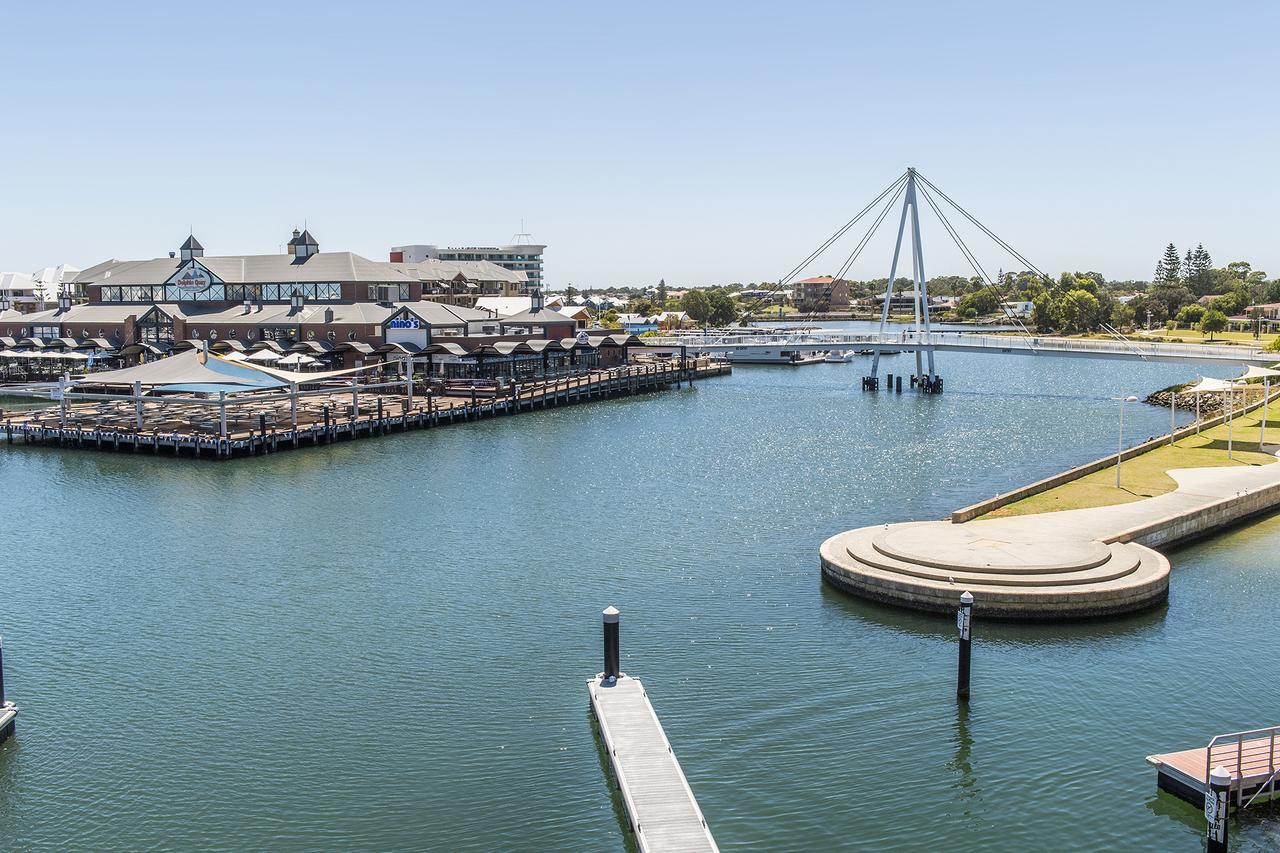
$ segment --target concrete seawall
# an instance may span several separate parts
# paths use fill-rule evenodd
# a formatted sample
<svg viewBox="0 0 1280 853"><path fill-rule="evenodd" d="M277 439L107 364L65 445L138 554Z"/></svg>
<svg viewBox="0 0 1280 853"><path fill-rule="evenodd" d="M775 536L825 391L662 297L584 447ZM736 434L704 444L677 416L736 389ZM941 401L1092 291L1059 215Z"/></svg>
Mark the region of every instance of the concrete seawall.
<svg viewBox="0 0 1280 853"><path fill-rule="evenodd" d="M1227 499L1188 513L1176 513L1130 529L1103 540L1107 542L1133 542L1152 548L1168 548L1208 535L1252 517L1270 513L1280 508L1280 483Z"/></svg>

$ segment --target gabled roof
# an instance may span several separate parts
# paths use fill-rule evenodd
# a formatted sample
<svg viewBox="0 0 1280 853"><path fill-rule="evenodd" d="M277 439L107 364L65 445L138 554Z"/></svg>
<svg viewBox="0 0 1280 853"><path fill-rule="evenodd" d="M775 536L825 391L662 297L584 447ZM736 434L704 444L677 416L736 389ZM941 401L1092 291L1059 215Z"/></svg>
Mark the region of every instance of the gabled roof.
<svg viewBox="0 0 1280 853"><path fill-rule="evenodd" d="M321 252L300 259L290 254L234 256L204 256L196 261L224 282L231 284L257 284L329 282L407 283L416 280L385 262L377 262L349 252ZM139 261L107 261L80 272L74 280L78 284L126 285L158 285L167 281L189 261L166 257Z"/></svg>
<svg viewBox="0 0 1280 853"><path fill-rule="evenodd" d="M296 245L318 246L318 241L310 234L309 230L304 230L301 235L297 239Z"/></svg>
<svg viewBox="0 0 1280 853"><path fill-rule="evenodd" d="M567 324L576 325L577 319L545 307L540 310L530 310L501 319L501 325L552 325Z"/></svg>
<svg viewBox="0 0 1280 853"><path fill-rule="evenodd" d="M193 235L190 235L180 248L183 250L198 250L203 251L204 247L196 240Z"/></svg>

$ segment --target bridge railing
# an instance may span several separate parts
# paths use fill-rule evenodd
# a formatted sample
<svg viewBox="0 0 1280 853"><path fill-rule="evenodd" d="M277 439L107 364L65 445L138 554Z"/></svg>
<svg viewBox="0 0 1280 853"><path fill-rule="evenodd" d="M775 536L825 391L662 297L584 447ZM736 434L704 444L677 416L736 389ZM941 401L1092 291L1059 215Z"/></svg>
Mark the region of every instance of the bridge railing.
<svg viewBox="0 0 1280 853"><path fill-rule="evenodd" d="M995 335L955 330L922 332L904 329L886 334L842 332L800 333L780 335L759 334L702 336L694 335L646 339L647 344L664 347L686 347L691 350L729 350L743 348L830 344L833 349L851 349L869 345L890 346L896 345L953 347L958 346L1009 351L1054 351L1090 353L1108 353L1153 357L1184 356L1246 361L1266 359L1260 347L1238 345L1176 344L1129 339L1124 341L1093 339L1061 338L1050 336Z"/></svg>

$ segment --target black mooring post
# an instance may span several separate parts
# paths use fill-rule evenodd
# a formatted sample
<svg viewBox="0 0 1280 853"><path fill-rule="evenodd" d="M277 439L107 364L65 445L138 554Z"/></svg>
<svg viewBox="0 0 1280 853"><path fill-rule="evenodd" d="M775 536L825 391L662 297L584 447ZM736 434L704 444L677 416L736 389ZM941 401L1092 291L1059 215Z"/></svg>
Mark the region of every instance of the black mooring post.
<svg viewBox="0 0 1280 853"><path fill-rule="evenodd" d="M887 391L892 392L893 390L893 383L894 379L892 373L887 373L887 378L886 387Z"/></svg>
<svg viewBox="0 0 1280 853"><path fill-rule="evenodd" d="M609 606L603 612L604 662L604 670L603 674L605 678L617 678L620 674L619 629L620 613L616 607Z"/></svg>
<svg viewBox="0 0 1280 853"><path fill-rule="evenodd" d="M383 421L383 400L381 396L379 396L377 402L377 408L378 430L379 434L385 434L385 425Z"/></svg>
<svg viewBox="0 0 1280 853"><path fill-rule="evenodd" d="M1228 815L1230 798L1231 774L1224 768L1219 766L1210 771L1209 786L1205 793L1205 813L1207 820L1207 853L1228 853Z"/></svg>
<svg viewBox="0 0 1280 853"><path fill-rule="evenodd" d="M971 623L974 598L970 592L966 591L960 596L960 609L957 614L957 623L960 635L957 692L957 701L967 702L970 694L971 639Z"/></svg>
<svg viewBox="0 0 1280 853"><path fill-rule="evenodd" d="M896 377L896 393L902 393L903 389L903 379L901 375Z"/></svg>

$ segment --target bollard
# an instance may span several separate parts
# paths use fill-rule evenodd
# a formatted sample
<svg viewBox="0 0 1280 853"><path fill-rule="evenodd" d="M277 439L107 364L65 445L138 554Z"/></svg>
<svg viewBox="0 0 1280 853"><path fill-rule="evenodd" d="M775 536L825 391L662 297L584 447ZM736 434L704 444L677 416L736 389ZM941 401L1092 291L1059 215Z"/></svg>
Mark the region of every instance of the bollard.
<svg viewBox="0 0 1280 853"><path fill-rule="evenodd" d="M894 383L894 378L892 373L887 373L886 389L891 392L893 391Z"/></svg>
<svg viewBox="0 0 1280 853"><path fill-rule="evenodd" d="M960 633L957 696L958 701L967 702L970 694L971 636L971 627L972 609L974 598L970 592L964 591L960 598L960 609L957 613L957 623Z"/></svg>
<svg viewBox="0 0 1280 853"><path fill-rule="evenodd" d="M616 607L609 606L603 612L604 662L604 670L603 674L605 678L617 678L620 674L619 631L619 622L620 614Z"/></svg>
<svg viewBox="0 0 1280 853"><path fill-rule="evenodd" d="M1228 853L1228 817L1231 774L1219 765L1210 772L1209 787L1206 791L1204 809L1207 820L1207 853Z"/></svg>
<svg viewBox="0 0 1280 853"><path fill-rule="evenodd" d="M903 389L902 376L900 375L896 377L896 384L895 393L902 393Z"/></svg>

